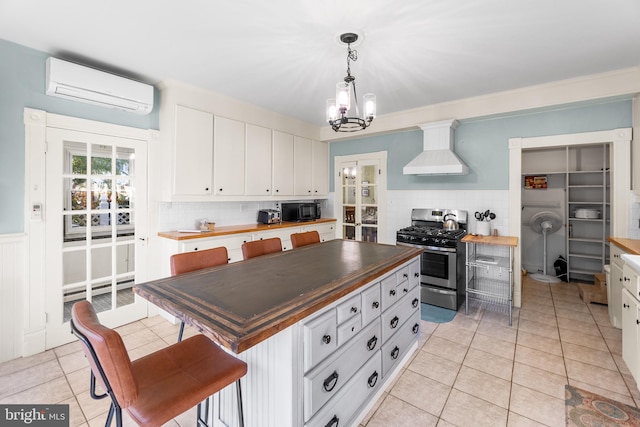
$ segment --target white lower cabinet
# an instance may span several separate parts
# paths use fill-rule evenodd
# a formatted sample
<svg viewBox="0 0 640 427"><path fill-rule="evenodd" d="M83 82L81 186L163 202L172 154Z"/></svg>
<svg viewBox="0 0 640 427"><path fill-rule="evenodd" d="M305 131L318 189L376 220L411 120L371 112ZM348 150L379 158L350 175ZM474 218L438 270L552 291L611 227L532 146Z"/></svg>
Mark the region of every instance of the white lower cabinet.
<svg viewBox="0 0 640 427"><path fill-rule="evenodd" d="M622 303L621 324L622 322L622 351L623 359L637 384L640 384L640 273L633 269L625 262L622 271L622 280L623 286L621 299Z"/></svg>
<svg viewBox="0 0 640 427"><path fill-rule="evenodd" d="M419 276L410 274L419 270L419 260L414 260L398 268L372 283L345 297L302 323L304 363L303 394L305 427L327 426L334 427L351 425L369 401L416 343L420 332Z"/></svg>

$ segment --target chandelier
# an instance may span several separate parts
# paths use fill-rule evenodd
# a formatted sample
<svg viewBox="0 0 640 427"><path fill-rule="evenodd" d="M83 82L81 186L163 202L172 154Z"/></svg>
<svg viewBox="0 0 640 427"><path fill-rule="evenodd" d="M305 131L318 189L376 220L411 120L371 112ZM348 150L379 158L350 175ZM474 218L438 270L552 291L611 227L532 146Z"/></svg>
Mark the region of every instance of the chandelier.
<svg viewBox="0 0 640 427"><path fill-rule="evenodd" d="M347 74L343 81L336 84L336 98L327 100L327 121L335 132L353 132L366 129L371 123L376 115L376 97L373 93L368 93L363 96L363 106L364 108L363 117L360 116L355 83L355 77L351 75L350 68L350 61L357 61L357 51L351 49L350 45L358 40L358 35L354 33L345 33L340 35L340 41L347 45L348 50L347 55ZM355 107L355 117L348 116L352 99Z"/></svg>

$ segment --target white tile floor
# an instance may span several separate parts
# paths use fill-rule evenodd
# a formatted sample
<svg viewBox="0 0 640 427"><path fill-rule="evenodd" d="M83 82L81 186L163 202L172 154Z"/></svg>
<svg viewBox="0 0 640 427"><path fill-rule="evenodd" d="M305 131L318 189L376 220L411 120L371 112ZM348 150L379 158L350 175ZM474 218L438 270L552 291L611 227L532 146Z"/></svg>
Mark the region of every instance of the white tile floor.
<svg viewBox="0 0 640 427"><path fill-rule="evenodd" d="M580 299L575 285L564 283L552 285L526 280L523 284L523 302L521 310L514 310L513 327L508 327L507 315L475 309L467 317L462 309L450 323L440 324L424 322L418 351L360 425L368 427L439 426L565 426L564 387L567 383L634 406L640 405L640 392L622 360L621 331L611 326L606 306L594 304L585 305ZM91 400L88 390L89 368L77 342L36 355L0 364L0 403L69 403L71 411L71 426L104 426L109 402ZM133 360L176 341L177 328L158 316L118 328ZM189 411L167 424L173 426L195 426L195 411Z"/></svg>

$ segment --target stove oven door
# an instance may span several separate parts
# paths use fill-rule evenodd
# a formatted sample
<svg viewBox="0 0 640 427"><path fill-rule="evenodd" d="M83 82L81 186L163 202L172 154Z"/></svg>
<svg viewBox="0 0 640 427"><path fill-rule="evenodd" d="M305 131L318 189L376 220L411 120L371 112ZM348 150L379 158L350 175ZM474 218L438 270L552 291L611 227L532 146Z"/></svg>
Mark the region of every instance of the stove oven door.
<svg viewBox="0 0 640 427"><path fill-rule="evenodd" d="M421 258L421 283L433 285L454 290L457 290L457 256L456 252L452 252L446 248L425 248Z"/></svg>

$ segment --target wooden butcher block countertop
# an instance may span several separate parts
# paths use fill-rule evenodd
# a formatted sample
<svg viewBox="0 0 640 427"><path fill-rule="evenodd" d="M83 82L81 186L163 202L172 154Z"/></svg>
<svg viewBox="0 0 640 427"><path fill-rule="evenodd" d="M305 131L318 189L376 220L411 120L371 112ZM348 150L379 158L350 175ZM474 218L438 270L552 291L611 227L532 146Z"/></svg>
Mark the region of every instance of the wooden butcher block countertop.
<svg viewBox="0 0 640 427"><path fill-rule="evenodd" d="M299 222L285 222L274 224L251 224L227 226L216 226L212 231L192 232L183 232L175 231L159 232L157 236L174 240L184 240L217 237L227 235L265 231L284 228L299 227L309 225L313 225L327 223L335 223L337 219L329 218L321 218L313 221Z"/></svg>
<svg viewBox="0 0 640 427"><path fill-rule="evenodd" d="M609 241L612 243L625 250L625 252L636 255L640 255L640 240L636 239L609 237Z"/></svg>

